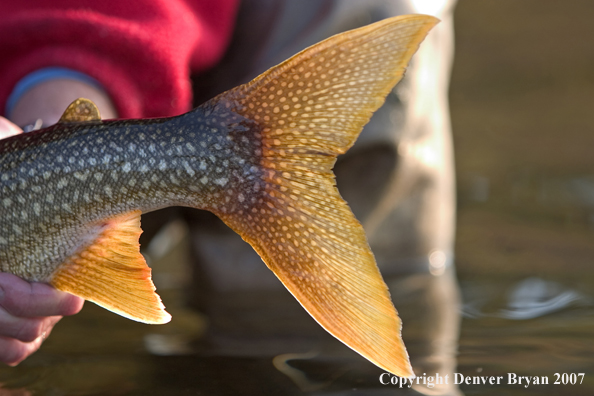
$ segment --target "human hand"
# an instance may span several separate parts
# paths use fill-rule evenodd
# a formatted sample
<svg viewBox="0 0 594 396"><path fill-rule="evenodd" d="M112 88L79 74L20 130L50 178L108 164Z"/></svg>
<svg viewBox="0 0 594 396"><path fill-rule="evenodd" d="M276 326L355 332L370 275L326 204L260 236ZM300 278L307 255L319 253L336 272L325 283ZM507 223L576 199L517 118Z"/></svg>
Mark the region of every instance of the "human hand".
<svg viewBox="0 0 594 396"><path fill-rule="evenodd" d="M11 274L5 273L0 273L0 361L11 366L15 366L37 350L48 336L55 325L63 316L73 315L79 312L82 308L84 300L80 298L58 290L46 284L40 283L29 283Z"/></svg>
<svg viewBox="0 0 594 396"><path fill-rule="evenodd" d="M0 117L0 139L1 139L20 133L22 133L22 130L16 125L10 121L3 117Z"/></svg>

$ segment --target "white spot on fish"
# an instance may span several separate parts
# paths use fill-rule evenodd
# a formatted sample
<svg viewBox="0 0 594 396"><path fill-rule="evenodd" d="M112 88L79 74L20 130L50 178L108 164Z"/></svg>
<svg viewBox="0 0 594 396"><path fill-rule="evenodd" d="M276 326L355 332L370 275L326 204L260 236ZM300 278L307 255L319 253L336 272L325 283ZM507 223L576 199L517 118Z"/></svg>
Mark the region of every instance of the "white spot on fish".
<svg viewBox="0 0 594 396"><path fill-rule="evenodd" d="M227 184L228 180L227 178L219 178L214 181L214 183L218 185L223 186Z"/></svg>
<svg viewBox="0 0 594 396"><path fill-rule="evenodd" d="M74 177L81 181L86 181L86 180L88 176L88 172L75 172L74 175Z"/></svg>
<svg viewBox="0 0 594 396"><path fill-rule="evenodd" d="M127 162L123 165L122 170L125 172L129 172L131 169L131 164Z"/></svg>
<svg viewBox="0 0 594 396"><path fill-rule="evenodd" d="M186 171L190 176L194 176L195 175L195 171L191 168L187 161L183 161L183 165Z"/></svg>

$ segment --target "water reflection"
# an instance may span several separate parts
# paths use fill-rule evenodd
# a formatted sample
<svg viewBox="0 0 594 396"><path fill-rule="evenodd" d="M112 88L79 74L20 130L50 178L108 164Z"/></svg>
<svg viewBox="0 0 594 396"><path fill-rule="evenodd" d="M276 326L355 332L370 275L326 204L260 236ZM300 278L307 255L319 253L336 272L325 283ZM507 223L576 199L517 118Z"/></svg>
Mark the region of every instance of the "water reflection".
<svg viewBox="0 0 594 396"><path fill-rule="evenodd" d="M508 308L503 309L499 312L499 316L510 319L520 320L531 319L575 306L584 305L588 304L588 299L576 291L565 289L561 284L551 281L547 281L537 278L529 278L517 284L509 294Z"/></svg>
<svg viewBox="0 0 594 396"><path fill-rule="evenodd" d="M257 361L266 363L261 372L250 374L265 382L271 375L283 379L284 394L311 392L318 394L356 394L360 392L384 392L386 387L378 381L381 371L336 340L315 323L295 300L273 277L269 283L265 278L254 288L250 288L250 276L242 287L230 288L219 281L213 281L207 291L194 290L197 297L193 302L205 314L207 326L203 337L187 331L182 327L168 335L160 334L159 350L155 350L155 335L145 338L145 347L160 354L178 355L180 348L179 340L185 338L186 342L181 349L185 351L191 350L195 357L204 357L234 361ZM427 272L387 276L386 280L404 323L404 336L415 370L418 375L439 373L443 375L454 372L459 322L459 296L452 266L448 265L438 276ZM251 257L260 264L249 271L257 271L260 279L269 275L249 246L238 242L238 236L217 228L218 221L206 214L192 213L202 220L193 224L213 221L206 234L203 226L192 232L194 249L204 255L203 244L212 247L215 242L207 236L214 235L220 241L222 235L225 246L238 250L232 255L241 255L249 263ZM415 385L415 393L453 395L458 394L455 386L449 385L429 388ZM221 373L217 373L214 378L204 380L200 387L225 394L232 391L220 387ZM164 258L155 264L158 272L171 271L169 257ZM231 272L239 277L246 267ZM169 384L170 379L163 375L162 380ZM207 274L216 277L220 272ZM201 260L215 260L209 256ZM440 256L432 260L438 264ZM174 319L171 326L179 326ZM169 351L162 349L169 344ZM232 278L229 282L240 282ZM178 314L171 312L177 320Z"/></svg>
<svg viewBox="0 0 594 396"><path fill-rule="evenodd" d="M368 395L401 394L460 395L455 386L414 386L412 390L400 390L394 386L380 384L379 377L383 372L325 332L284 289L272 290L210 292L205 316L186 306L184 287L172 281L181 277L175 275L188 270L180 252L186 251L189 238L187 233L181 238L177 226L170 225L164 229L170 234L169 249L157 258L148 256L156 271L162 273L163 285L157 285L174 320L167 326L148 326L128 321L88 303L81 314L63 321L40 351L16 368L0 367L0 394L17 395L31 394L174 395L180 394L245 395L277 394L281 395ZM457 286L450 266L447 271L438 276L425 273L387 277L387 281L404 323L404 337L417 375L444 375L455 371L459 316ZM167 239L162 233L156 240L162 243Z"/></svg>
<svg viewBox="0 0 594 396"><path fill-rule="evenodd" d="M507 293L507 301L504 307L493 308L493 301L500 301L502 296L489 296L489 292L481 295L473 295L463 307L463 315L468 318L491 317L498 317L515 320L527 320L576 307L586 307L592 305L592 298L572 289L565 287L559 282L545 280L535 277L531 277L514 284Z"/></svg>

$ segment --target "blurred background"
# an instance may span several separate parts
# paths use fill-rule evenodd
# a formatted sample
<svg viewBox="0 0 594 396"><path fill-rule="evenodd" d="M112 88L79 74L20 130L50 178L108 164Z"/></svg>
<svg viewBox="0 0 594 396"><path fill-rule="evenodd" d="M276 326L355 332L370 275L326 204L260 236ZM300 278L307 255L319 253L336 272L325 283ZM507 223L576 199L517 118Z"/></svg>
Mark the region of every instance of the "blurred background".
<svg viewBox="0 0 594 396"><path fill-rule="evenodd" d="M594 45L590 39L594 31L591 19L594 15L594 5L589 1L572 0L561 4L555 1L465 1L458 2L455 14L456 32L456 53L450 93L458 182L458 228L456 249L458 272L461 277L471 276L477 272L494 276L514 274L518 276L540 275L583 280L592 267L594 220L594 157L591 149L594 143L594 114L592 107L594 96Z"/></svg>
<svg viewBox="0 0 594 396"><path fill-rule="evenodd" d="M555 380L555 373L586 373L582 384L535 386L506 385L495 387L468 384L441 394L492 395L500 394L521 395L594 395L594 110L594 3L587 0L459 0L455 12L456 51L450 93L456 168L458 205L455 262L462 298L459 341L452 355L457 372L467 375L536 375ZM207 319L183 306L187 268L171 264L188 260L177 251L163 258L167 265L156 271L155 280L169 310L177 320L177 326L158 328L133 323L87 303L81 315L62 321L41 350L16 369L0 367L0 396L39 394L57 395L142 394L318 394L331 395L440 394L430 389L403 392L379 384L377 379L381 371L358 357L346 357L342 365L334 366L335 362L301 354L301 364L286 365L292 357L284 356L272 363L270 359L209 356L196 357L193 341L205 331ZM179 236L177 248L185 243L183 225L173 224L170 233ZM414 352L423 349L413 342L408 345Z"/></svg>
<svg viewBox="0 0 594 396"><path fill-rule="evenodd" d="M594 3L587 1L566 1L460 0L455 11L456 51L450 94L457 176L458 206L456 248L456 264L464 302L459 350L458 371L523 372L527 375L551 375L555 372L587 372L584 384L566 389L556 386L517 390L518 394L592 394L594 387L593 376L594 313L592 306L594 283L594 158L591 149L594 144L594 44L591 39L594 34ZM479 394L497 394L497 389L474 387L462 388L468 395L480 389Z"/></svg>

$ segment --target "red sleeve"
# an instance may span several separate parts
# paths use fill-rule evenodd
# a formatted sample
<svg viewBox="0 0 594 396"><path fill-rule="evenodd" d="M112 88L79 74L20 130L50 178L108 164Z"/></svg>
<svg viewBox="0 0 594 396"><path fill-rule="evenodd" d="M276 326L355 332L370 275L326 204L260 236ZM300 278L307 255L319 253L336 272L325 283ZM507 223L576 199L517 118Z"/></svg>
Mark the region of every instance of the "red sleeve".
<svg viewBox="0 0 594 396"><path fill-rule="evenodd" d="M176 115L188 110L191 104L190 72L198 72L213 66L222 55L231 36L238 0L140 0L132 2L117 0L20 0L16 1L1 1L0 26L0 110L4 111L7 98L17 82L26 75L41 68L53 66L65 67L82 72L98 80L112 97L122 118Z"/></svg>

